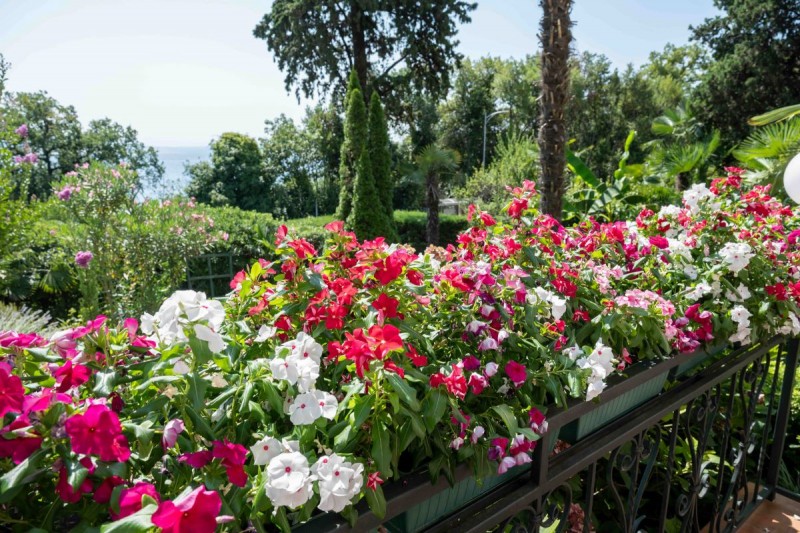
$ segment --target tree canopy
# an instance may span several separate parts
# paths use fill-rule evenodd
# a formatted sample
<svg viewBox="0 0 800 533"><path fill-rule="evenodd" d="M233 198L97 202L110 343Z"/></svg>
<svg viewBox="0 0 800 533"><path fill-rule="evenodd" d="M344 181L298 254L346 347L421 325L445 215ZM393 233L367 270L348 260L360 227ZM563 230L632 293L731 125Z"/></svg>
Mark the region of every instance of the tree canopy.
<svg viewBox="0 0 800 533"><path fill-rule="evenodd" d="M284 74L287 92L294 88L297 95L341 98L347 84L347 73L354 69L357 73L363 97L369 97L368 87L378 87L382 97L401 86L411 86L415 90L441 94L449 87L451 70L461 57L455 50L458 42L455 38L458 24L470 22L469 14L478 4L459 0L386 0L380 2L365 0L275 0L271 8L254 29L254 36L265 41ZM392 77L395 67L405 66L402 76Z"/></svg>

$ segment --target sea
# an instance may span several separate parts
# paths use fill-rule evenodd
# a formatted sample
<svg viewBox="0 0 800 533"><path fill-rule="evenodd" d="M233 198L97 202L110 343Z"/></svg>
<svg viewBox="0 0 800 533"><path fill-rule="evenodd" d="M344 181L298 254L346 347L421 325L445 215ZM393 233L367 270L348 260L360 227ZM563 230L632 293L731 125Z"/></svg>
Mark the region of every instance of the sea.
<svg viewBox="0 0 800 533"><path fill-rule="evenodd" d="M210 160L210 146L189 146L187 147L156 147L159 157L165 168L165 172L160 184L145 184L142 194L147 198L164 198L183 194L190 180L184 173L185 163L194 163Z"/></svg>

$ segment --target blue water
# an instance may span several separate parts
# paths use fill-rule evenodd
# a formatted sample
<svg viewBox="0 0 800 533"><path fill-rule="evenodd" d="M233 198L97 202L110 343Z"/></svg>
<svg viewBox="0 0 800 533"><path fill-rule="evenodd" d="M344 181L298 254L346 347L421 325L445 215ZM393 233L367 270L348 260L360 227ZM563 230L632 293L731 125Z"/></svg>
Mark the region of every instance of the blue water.
<svg viewBox="0 0 800 533"><path fill-rule="evenodd" d="M184 164L193 163L210 159L210 149L207 145L199 147L155 147L165 168L165 173L160 184L154 187L145 185L143 193L144 196L150 198L162 198L182 194L189 182L189 178L184 175Z"/></svg>

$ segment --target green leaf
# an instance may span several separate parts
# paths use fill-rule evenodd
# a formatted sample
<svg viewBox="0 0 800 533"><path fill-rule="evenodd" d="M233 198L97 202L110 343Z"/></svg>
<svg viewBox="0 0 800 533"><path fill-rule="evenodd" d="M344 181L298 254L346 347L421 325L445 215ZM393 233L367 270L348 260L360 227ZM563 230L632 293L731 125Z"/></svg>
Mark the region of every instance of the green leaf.
<svg viewBox="0 0 800 533"><path fill-rule="evenodd" d="M348 505L344 510L340 512L340 515L346 519L352 529L355 525L359 515L352 505Z"/></svg>
<svg viewBox="0 0 800 533"><path fill-rule="evenodd" d="M115 369L106 369L95 373L95 385L93 392L99 396L106 397L113 391L117 375Z"/></svg>
<svg viewBox="0 0 800 533"><path fill-rule="evenodd" d="M389 434L384 425L377 421L373 426L372 431L372 456L380 472L387 478L392 475L391 464L391 452L389 438Z"/></svg>
<svg viewBox="0 0 800 533"><path fill-rule="evenodd" d="M154 527L151 518L157 509L157 505L150 504L144 507L136 513L122 519L102 525L100 529L101 533L145 533L149 531Z"/></svg>
<svg viewBox="0 0 800 533"><path fill-rule="evenodd" d="M374 397L370 395L371 396L362 396L358 398L356 407L355 407L353 416L354 416L353 426L357 429L361 427L367 419L374 403Z"/></svg>
<svg viewBox="0 0 800 533"><path fill-rule="evenodd" d="M429 433L433 432L437 424L442 418L447 409L448 403L447 398L444 394L437 390L431 390L430 393L423 403L422 410L425 423Z"/></svg>
<svg viewBox="0 0 800 533"><path fill-rule="evenodd" d="M571 150L567 150L566 158L569 169L578 176L585 182L596 189L601 183L600 181L582 160L577 156Z"/></svg>
<svg viewBox="0 0 800 533"><path fill-rule="evenodd" d="M43 471L45 469L38 469L39 463L45 454L45 450L40 449L18 465L0 477L0 503L6 503L11 496L9 492L24 485L31 479Z"/></svg>
<svg viewBox="0 0 800 533"><path fill-rule="evenodd" d="M218 440L215 433L209 425L204 417L198 414L191 406L187 406L186 411L195 426L194 430L204 437L210 440Z"/></svg>
<svg viewBox="0 0 800 533"><path fill-rule="evenodd" d="M334 439L334 446L335 450L340 452L344 451L347 447L354 430L353 426L347 425Z"/></svg>
<svg viewBox="0 0 800 533"><path fill-rule="evenodd" d="M209 384L195 372L187 376L187 378L189 385L189 394L188 394L192 407L196 410L200 410L205 404L205 394Z"/></svg>
<svg viewBox="0 0 800 533"><path fill-rule="evenodd" d="M772 123L788 119L800 114L800 103L771 110L763 114L753 117L748 120L748 124L754 126L763 126Z"/></svg>
<svg viewBox="0 0 800 533"><path fill-rule="evenodd" d="M400 399L414 411L419 411L420 408L420 404L416 397L416 393L413 387L412 387L402 378L396 374L388 374L386 377L388 381L394 390L400 397Z"/></svg>
<svg viewBox="0 0 800 533"><path fill-rule="evenodd" d="M386 512L386 500L380 485L376 485L375 490L367 489L365 493L368 504L373 513L379 519L384 519Z"/></svg>
<svg viewBox="0 0 800 533"><path fill-rule="evenodd" d="M286 514L286 507L281 506L273 516L273 522L280 528L283 533L291 533L291 527L289 523L288 518Z"/></svg>
<svg viewBox="0 0 800 533"><path fill-rule="evenodd" d="M518 423L516 417L510 407L504 404L492 406L492 408L502 419L509 431L511 437L514 437L518 431Z"/></svg>
<svg viewBox="0 0 800 533"><path fill-rule="evenodd" d="M210 361L214 355L208 347L208 342L199 339L193 335L189 338L189 344L194 355L197 366L202 365Z"/></svg>
<svg viewBox="0 0 800 533"><path fill-rule="evenodd" d="M272 409L279 413L283 413L283 399L277 388L275 387L273 383L265 380L262 384L265 394L266 392L267 399Z"/></svg>

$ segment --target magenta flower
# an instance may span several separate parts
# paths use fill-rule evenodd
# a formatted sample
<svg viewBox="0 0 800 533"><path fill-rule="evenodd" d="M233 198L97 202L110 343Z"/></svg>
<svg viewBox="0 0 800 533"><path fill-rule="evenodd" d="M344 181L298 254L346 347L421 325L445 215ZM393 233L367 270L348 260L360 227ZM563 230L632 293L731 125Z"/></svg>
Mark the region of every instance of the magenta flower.
<svg viewBox="0 0 800 533"><path fill-rule="evenodd" d="M168 449L174 447L179 434L185 430L184 422L180 419L172 419L165 425L162 440L162 445L164 449Z"/></svg>
<svg viewBox="0 0 800 533"><path fill-rule="evenodd" d="M0 419L7 413L21 413L24 395L24 389L21 380L18 376L11 374L11 368L5 363L0 363Z"/></svg>
<svg viewBox="0 0 800 533"><path fill-rule="evenodd" d="M516 387L520 387L525 381L527 377L527 371L525 366L511 359L506 365L504 369L506 373Z"/></svg>
<svg viewBox="0 0 800 533"><path fill-rule="evenodd" d="M21 124L15 131L16 134L23 138L27 138L29 133L29 132L28 128L26 124Z"/></svg>
<svg viewBox="0 0 800 533"><path fill-rule="evenodd" d="M70 437L73 451L80 454L95 455L104 461L127 461L131 454L127 439L122 433L122 428L118 415L105 405L95 404L89 407L84 414L74 415L66 420L66 433Z"/></svg>
<svg viewBox="0 0 800 533"><path fill-rule="evenodd" d="M240 487L245 487L247 480L247 475L243 468L247 452L246 448L239 444L232 443L225 439L222 441L215 441L213 444L213 457L221 459L221 463L225 469L231 483Z"/></svg>
<svg viewBox="0 0 800 533"><path fill-rule="evenodd" d="M152 498L157 502L160 502L160 498L154 485L144 482L139 482L131 488L123 489L120 495L119 502L119 513L114 513L113 508L110 510L113 519L116 520L132 515L142 509L142 497L146 495Z"/></svg>
<svg viewBox="0 0 800 533"><path fill-rule="evenodd" d="M166 501L160 504L157 510L152 517L153 524L162 529L163 533L213 533L217 526L216 519L221 509L222 501L217 491L207 491L202 485L184 497L174 501Z"/></svg>
<svg viewBox="0 0 800 533"><path fill-rule="evenodd" d="M88 268L89 263L93 260L93 256L92 252L88 251L78 251L75 256L75 262L79 267L84 268Z"/></svg>
<svg viewBox="0 0 800 533"><path fill-rule="evenodd" d="M73 192L74 188L70 186L65 186L64 188L60 190L57 194L58 198L63 201L69 200Z"/></svg>

